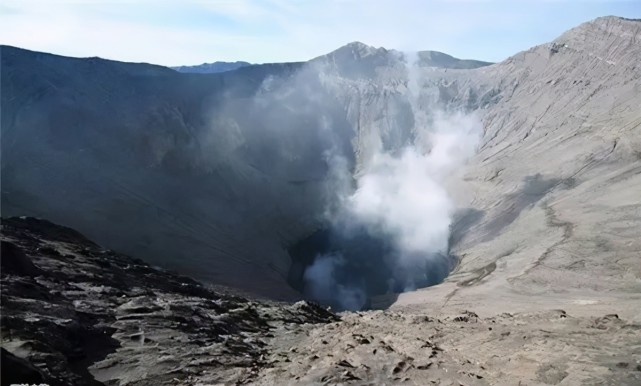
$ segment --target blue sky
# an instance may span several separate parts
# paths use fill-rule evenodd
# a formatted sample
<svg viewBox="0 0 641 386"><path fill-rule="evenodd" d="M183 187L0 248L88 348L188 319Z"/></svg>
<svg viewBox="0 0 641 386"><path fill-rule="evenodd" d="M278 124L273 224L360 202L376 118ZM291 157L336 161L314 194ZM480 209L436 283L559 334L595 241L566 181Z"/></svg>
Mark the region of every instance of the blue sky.
<svg viewBox="0 0 641 386"><path fill-rule="evenodd" d="M550 41L568 29L600 16L613 15L641 19L641 0L541 0L537 1L443 0L212 0L111 0L3 0L0 4L0 43L36 50L71 56L98 56L111 59L168 65L197 64L219 60L228 61L243 60L256 63L307 60L331 51L349 42L358 41L371 45L410 51L423 50L437 50L462 58L499 61L519 51Z"/></svg>

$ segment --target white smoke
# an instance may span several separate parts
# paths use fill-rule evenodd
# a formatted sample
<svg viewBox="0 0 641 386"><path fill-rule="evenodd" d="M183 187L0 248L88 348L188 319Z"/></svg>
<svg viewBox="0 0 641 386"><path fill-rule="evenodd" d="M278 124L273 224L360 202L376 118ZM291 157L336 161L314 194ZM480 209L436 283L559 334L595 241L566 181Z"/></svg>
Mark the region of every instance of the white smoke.
<svg viewBox="0 0 641 386"><path fill-rule="evenodd" d="M418 138L416 143L403 149L398 156L381 152L372 157L364 172L358 179L357 190L347 201L346 209L356 221L366 224L376 231L392 236L402 256L419 252L427 254L447 252L451 219L455 206L445 186L446 180L451 177L475 151L481 130L480 122L475 116L459 114L451 115L438 114L432 125L418 128Z"/></svg>
<svg viewBox="0 0 641 386"><path fill-rule="evenodd" d="M306 295L316 300L326 304L335 304L339 309L358 310L362 308L366 301L366 295L363 289L356 286L341 284L336 280L337 270L346 263L342 255L338 253L334 253L316 257L313 264L308 267L304 274L305 287L307 291Z"/></svg>
<svg viewBox="0 0 641 386"><path fill-rule="evenodd" d="M386 257L391 271L388 292L395 288L407 291L426 285L434 284L443 278L444 265L448 262L450 227L456 206L448 189L448 183L459 178L463 165L474 154L479 141L482 128L480 121L476 115L435 113L429 123L417 128L416 141L399 152L387 152L380 150L371 157L356 180L356 189L346 197L339 197L337 207L326 212L332 215L333 228L340 230L347 237L356 230L364 228L374 237L389 240L392 244L392 253ZM305 272L304 277L307 295L323 303L335 305L342 309L359 310L365 304L367 297L365 288L359 283L352 283L338 280L339 272L346 264L345 258L337 251L324 255L319 255ZM350 178L344 161L340 156L329 159L338 196L344 192ZM438 272L428 272L434 268Z"/></svg>
<svg viewBox="0 0 641 386"><path fill-rule="evenodd" d="M424 75L430 76L418 63L418 55L406 55L406 82L405 96L411 107L413 140L402 148L386 146L377 127L361 128L358 132L360 144L368 144L360 149L362 158L356 176L352 175L347 162L343 155L330 149L324 156L330 168L329 179L333 182L328 186L335 199L329 201L325 214L332 228L348 239L365 231L374 240L385 240L384 256L371 256L372 261L389 269L387 291L411 290L421 286L436 284L446 276L450 268L449 247L450 228L456 205L449 189L460 176L462 167L475 152L482 134L481 119L474 113L446 112L434 102L434 87ZM346 261L355 254L342 254L335 250L327 254L318 256L306 270L304 276L306 294L323 303L336 305L343 309L359 309L366 303L368 291L363 283L353 282L343 272L367 266L367 262Z"/></svg>

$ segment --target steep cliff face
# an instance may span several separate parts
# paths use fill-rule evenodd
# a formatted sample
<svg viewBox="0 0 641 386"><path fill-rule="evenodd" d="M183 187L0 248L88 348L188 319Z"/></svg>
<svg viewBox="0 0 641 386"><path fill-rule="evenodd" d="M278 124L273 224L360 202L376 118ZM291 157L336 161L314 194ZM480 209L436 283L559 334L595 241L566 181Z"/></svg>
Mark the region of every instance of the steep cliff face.
<svg viewBox="0 0 641 386"><path fill-rule="evenodd" d="M228 100L239 101L239 107L225 107L237 116L245 113L243 106L254 109L255 117L243 115L260 123L260 106L251 106L249 101L268 75L288 76L300 66L296 64L256 66L229 73L204 75L178 73L162 67L112 62L99 59L72 59L2 46L2 215L34 215L77 227L103 244L203 278L229 284L245 284L257 291L271 289L276 297L289 294L288 286L276 284L289 263L280 243L306 218L301 208L313 196L303 194L307 188L281 178L273 178L259 168L276 166L258 156L268 145L247 149L261 139L249 135L215 109ZM242 129L252 130L247 123ZM230 278L229 272L240 273ZM246 277L254 278L247 284Z"/></svg>
<svg viewBox="0 0 641 386"><path fill-rule="evenodd" d="M518 54L499 64L458 61L433 53L406 54L354 43L306 63L252 66L221 74L181 74L160 67L110 62L97 59L72 59L2 47L2 195L3 215L36 215L75 227L102 244L205 279L279 297L297 296L285 283L292 260L286 249L323 227L324 215L336 198L336 181L332 179L332 155L341 156L351 175L357 178L378 151L394 152L416 142L420 128L432 120L438 111L476 112L484 126L480 149L464 171L464 181L452 179L449 186L462 210L451 234L451 251L461 257L459 267L446 283L427 292L434 303L466 304L491 298L490 294L513 294L555 288L559 291L576 291L574 301L583 302L587 291L603 293L603 289L632 294L639 289L639 187L640 56L638 21L609 17L583 24L549 43ZM400 298L399 306L426 301L420 292ZM596 270L602 273L603 281L594 281Z"/></svg>

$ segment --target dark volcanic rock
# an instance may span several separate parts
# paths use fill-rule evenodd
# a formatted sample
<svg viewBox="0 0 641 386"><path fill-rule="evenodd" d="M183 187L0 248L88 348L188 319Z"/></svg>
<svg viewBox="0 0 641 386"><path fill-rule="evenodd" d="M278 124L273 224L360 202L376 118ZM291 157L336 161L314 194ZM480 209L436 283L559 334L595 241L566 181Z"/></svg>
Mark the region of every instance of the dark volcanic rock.
<svg viewBox="0 0 641 386"><path fill-rule="evenodd" d="M217 293L189 278L153 268L142 261L101 248L71 229L33 218L10 218L2 220L2 340L3 382L35 383L44 382L63 385L121 384L154 385L197 382L214 383L224 380L249 381L258 368L265 365L266 343L263 339L273 329L286 324L319 323L338 320L336 316L317 306L302 302L292 305L254 301L238 296Z"/></svg>
<svg viewBox="0 0 641 386"><path fill-rule="evenodd" d="M39 384L49 380L43 373L43 372L27 361L12 354L3 348L0 348L1 354L1 362L4 369L1 376L1 383L4 385L24 383L35 384Z"/></svg>
<svg viewBox="0 0 641 386"><path fill-rule="evenodd" d="M28 276L38 276L41 272L19 248L13 243L2 241L1 246L1 252L2 258L0 262L3 273L10 274Z"/></svg>

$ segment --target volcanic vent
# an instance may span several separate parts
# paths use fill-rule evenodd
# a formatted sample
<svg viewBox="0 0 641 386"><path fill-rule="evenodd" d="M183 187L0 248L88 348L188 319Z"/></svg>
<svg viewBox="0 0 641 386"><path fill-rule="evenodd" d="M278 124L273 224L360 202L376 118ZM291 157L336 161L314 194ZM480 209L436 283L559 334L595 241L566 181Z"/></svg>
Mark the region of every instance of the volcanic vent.
<svg viewBox="0 0 641 386"><path fill-rule="evenodd" d="M414 260L403 265L399 265L392 241L388 238L372 236L363 230L347 233L331 228L327 228L318 231L300 241L288 250L293 261L288 274L288 282L292 287L306 296L323 304L330 305L337 310L357 310L369 308L371 296L403 292L412 289L425 287L440 283L449 273L455 264L456 257L438 253L431 255L417 255Z"/></svg>

